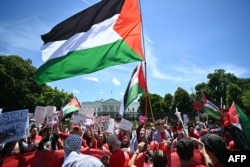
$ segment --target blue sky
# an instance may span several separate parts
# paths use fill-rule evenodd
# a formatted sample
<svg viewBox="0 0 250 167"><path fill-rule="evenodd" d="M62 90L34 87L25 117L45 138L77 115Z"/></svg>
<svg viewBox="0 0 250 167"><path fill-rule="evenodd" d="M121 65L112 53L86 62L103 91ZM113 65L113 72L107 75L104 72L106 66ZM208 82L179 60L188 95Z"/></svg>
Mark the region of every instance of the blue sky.
<svg viewBox="0 0 250 167"><path fill-rule="evenodd" d="M155 93L163 97L166 93L174 94L177 88L181 87L190 93L197 83L207 82L207 73L213 73L215 69L224 69L240 78L250 78L250 0L156 0L158 1L140 0L142 13L146 61L147 63L147 82L150 93ZM18 55L26 59L31 59L34 66L38 67L43 64L40 49L43 43L39 36L46 33L55 25L74 14L98 2L97 0L27 0L23 1L15 0L1 0L0 5L0 55ZM83 75L48 83L49 85L73 94L81 101L94 101L96 100L114 98L118 100L122 99L132 72L138 63L131 63L112 67L93 73L87 75Z"/></svg>

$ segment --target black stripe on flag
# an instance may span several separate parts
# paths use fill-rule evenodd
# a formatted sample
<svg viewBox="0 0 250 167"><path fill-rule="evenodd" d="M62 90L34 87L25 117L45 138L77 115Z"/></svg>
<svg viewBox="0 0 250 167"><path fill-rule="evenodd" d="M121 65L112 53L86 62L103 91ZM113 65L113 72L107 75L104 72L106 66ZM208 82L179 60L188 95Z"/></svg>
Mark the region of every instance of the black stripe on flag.
<svg viewBox="0 0 250 167"><path fill-rule="evenodd" d="M72 16L60 23L53 27L49 33L42 35L41 36L41 37L45 44L49 42L64 40L68 39L72 36L77 33L83 32L87 32L92 26L93 25L101 22L109 18L110 18L116 14L119 14L121 10L125 0L102 0L102 1L78 13Z"/></svg>

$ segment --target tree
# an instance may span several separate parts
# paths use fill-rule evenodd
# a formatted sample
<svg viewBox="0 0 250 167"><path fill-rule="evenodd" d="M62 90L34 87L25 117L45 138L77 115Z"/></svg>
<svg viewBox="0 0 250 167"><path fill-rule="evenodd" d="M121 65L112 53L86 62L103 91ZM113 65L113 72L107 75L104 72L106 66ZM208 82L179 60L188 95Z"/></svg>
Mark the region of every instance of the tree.
<svg viewBox="0 0 250 167"><path fill-rule="evenodd" d="M207 78L209 79L208 84L208 92L207 92L211 97L212 98L211 100L219 107L221 96L223 100L223 104L225 104L226 94L226 87L231 83L237 83L238 79L237 78L234 74L230 73L226 73L225 70L221 69L216 70L214 71L216 72L208 74Z"/></svg>
<svg viewBox="0 0 250 167"><path fill-rule="evenodd" d="M243 92L242 99L242 103L244 107L245 107L247 111L250 111L250 90L247 90Z"/></svg>
<svg viewBox="0 0 250 167"><path fill-rule="evenodd" d="M164 97L164 104L165 102L164 111L166 112L170 112L172 102L173 98L173 95L169 93L167 93Z"/></svg>
<svg viewBox="0 0 250 167"><path fill-rule="evenodd" d="M65 105L73 98L73 94L72 93L70 94L63 91L64 90L60 91L55 87L54 89L50 87L45 87L43 90L43 92L40 97L38 103L39 105L44 106L51 106L49 105L56 106L58 110L59 109Z"/></svg>
<svg viewBox="0 0 250 167"><path fill-rule="evenodd" d="M61 107L63 103L63 99L67 100L74 95L58 91L57 89L53 89L46 85L47 84L38 85L35 81L36 68L32 64L32 60L24 60L20 57L15 55L11 55L9 56L0 56L0 76L1 80L0 85L0 107L5 111L10 111L24 109L29 109L30 112L33 112L36 106L41 105L56 105L57 107Z"/></svg>
<svg viewBox="0 0 250 167"><path fill-rule="evenodd" d="M151 94L143 93L138 100L138 101L140 104L139 109L139 113L145 114L145 111L147 111L147 113L148 118L151 118L151 108L153 113L155 118L160 117L165 114L164 110L164 106L165 106L163 98L159 95L155 94ZM146 110L145 106L146 98L147 96L147 110Z"/></svg>
<svg viewBox="0 0 250 167"><path fill-rule="evenodd" d="M34 109L39 97L43 87L43 85L36 85L35 80L34 81L36 68L31 65L31 61L29 60L24 60L18 56L12 55L14 56L0 56L0 79L1 77L0 88L1 91L0 96L0 105L4 110L15 110L28 108L28 109L32 110Z"/></svg>
<svg viewBox="0 0 250 167"><path fill-rule="evenodd" d="M193 104L191 99L188 93L183 89L179 87L178 87L174 95L173 100L171 107L171 111L174 112L177 107L179 111L183 113L184 112L192 112L193 110L192 111L193 107Z"/></svg>
<svg viewBox="0 0 250 167"><path fill-rule="evenodd" d="M228 106L226 107L230 107L233 101L240 106L242 106L241 96L242 94L242 90L238 85L234 83L230 83L227 87L226 92L226 103Z"/></svg>
<svg viewBox="0 0 250 167"><path fill-rule="evenodd" d="M208 84L204 82L200 83L195 86L195 90L196 92L195 91L196 97L196 99L202 99L202 91L209 92L208 89Z"/></svg>

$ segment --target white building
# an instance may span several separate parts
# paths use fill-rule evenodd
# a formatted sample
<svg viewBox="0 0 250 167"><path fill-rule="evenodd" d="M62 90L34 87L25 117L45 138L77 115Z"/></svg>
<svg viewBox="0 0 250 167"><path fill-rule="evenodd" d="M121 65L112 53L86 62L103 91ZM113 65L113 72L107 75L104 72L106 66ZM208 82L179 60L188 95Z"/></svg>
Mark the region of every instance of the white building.
<svg viewBox="0 0 250 167"><path fill-rule="evenodd" d="M91 102L82 102L81 105L84 110L94 110L99 115L110 115L111 117L116 119L121 117L119 113L121 102L112 98L107 100L102 100ZM132 102L126 110L123 117L129 119L137 118L138 116L139 102Z"/></svg>

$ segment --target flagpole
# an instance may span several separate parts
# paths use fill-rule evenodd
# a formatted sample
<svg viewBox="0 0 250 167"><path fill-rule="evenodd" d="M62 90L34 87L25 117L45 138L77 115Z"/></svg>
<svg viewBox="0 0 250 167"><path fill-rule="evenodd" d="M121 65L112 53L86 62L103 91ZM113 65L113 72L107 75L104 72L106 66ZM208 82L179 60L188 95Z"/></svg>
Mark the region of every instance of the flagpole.
<svg viewBox="0 0 250 167"><path fill-rule="evenodd" d="M147 85L147 77L146 62L145 44L144 32L143 25L142 12L141 8L141 4L140 0L138 0L140 13L141 24L142 38L142 44L144 56L144 63L145 79ZM149 115L148 114L148 101L149 103L150 109L153 123L155 124L154 116L153 115L152 108L150 102L150 100L148 92L148 87L146 90L145 106L145 116ZM144 124L146 125L147 119Z"/></svg>

